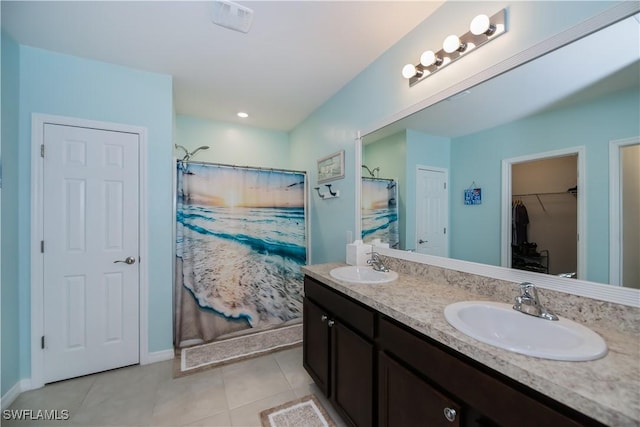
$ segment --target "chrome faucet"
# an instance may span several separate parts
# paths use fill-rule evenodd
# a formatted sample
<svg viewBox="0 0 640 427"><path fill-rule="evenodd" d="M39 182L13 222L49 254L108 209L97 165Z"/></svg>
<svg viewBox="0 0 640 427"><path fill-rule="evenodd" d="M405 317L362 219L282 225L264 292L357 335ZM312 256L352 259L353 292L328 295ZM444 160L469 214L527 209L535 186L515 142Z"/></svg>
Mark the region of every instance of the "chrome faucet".
<svg viewBox="0 0 640 427"><path fill-rule="evenodd" d="M372 267L375 271L384 272L389 272L390 270L384 264L380 258L378 253L374 251L372 251L371 253L370 251L371 258L367 260L367 264L372 266Z"/></svg>
<svg viewBox="0 0 640 427"><path fill-rule="evenodd" d="M559 320L558 316L548 310L540 303L536 287L531 283L525 282L520 284L520 288L521 294L515 298L516 302L513 309L522 313L542 318L548 320Z"/></svg>

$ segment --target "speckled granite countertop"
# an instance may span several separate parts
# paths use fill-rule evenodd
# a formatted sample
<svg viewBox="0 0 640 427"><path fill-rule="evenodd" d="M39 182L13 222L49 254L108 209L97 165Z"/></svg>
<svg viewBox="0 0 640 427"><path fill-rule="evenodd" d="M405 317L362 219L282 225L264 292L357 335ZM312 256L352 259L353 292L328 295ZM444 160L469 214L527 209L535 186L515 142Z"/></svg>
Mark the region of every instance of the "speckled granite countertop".
<svg viewBox="0 0 640 427"><path fill-rule="evenodd" d="M333 279L329 273L332 268L346 265L341 263L333 263L307 266L302 268L304 273L423 334L511 378L599 421L612 426L640 426L640 340L636 333L609 329L587 324L604 338L609 348L608 355L599 360L584 362L566 362L541 359L518 354L485 344L465 335L448 324L443 313L445 307L454 302L472 300L492 300L481 292L475 293L460 287L441 284L420 276L400 273L397 280L387 284L365 285L351 284Z"/></svg>

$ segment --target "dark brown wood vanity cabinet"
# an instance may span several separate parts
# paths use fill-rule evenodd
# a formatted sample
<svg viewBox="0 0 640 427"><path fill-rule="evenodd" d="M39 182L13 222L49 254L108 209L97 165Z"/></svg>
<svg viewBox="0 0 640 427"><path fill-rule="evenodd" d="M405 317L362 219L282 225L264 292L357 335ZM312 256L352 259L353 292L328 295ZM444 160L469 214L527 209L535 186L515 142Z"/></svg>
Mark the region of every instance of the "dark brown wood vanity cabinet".
<svg viewBox="0 0 640 427"><path fill-rule="evenodd" d="M374 369L375 351L373 342L374 334L374 312L310 278L305 276L305 292L303 322L303 365L316 384L331 401L344 420L358 427L374 426L374 391L375 373Z"/></svg>
<svg viewBox="0 0 640 427"><path fill-rule="evenodd" d="M380 349L378 361L379 371L379 427L390 427L403 426L513 426L517 427L566 426L602 426L598 422L494 371L384 316L380 316L378 345Z"/></svg>
<svg viewBox="0 0 640 427"><path fill-rule="evenodd" d="M344 420L357 427L436 427L440 426L527 427L603 426L598 422L539 393L410 328L371 309L307 276L305 280L303 355L303 365L318 386L331 401Z"/></svg>

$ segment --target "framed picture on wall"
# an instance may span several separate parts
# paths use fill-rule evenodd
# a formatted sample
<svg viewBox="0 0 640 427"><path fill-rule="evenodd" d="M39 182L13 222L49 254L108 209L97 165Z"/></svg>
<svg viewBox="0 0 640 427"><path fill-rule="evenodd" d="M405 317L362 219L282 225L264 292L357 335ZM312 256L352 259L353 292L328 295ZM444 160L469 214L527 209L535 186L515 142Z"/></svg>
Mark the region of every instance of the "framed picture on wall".
<svg viewBox="0 0 640 427"><path fill-rule="evenodd" d="M344 178L344 150L342 150L322 158L317 161L318 184Z"/></svg>

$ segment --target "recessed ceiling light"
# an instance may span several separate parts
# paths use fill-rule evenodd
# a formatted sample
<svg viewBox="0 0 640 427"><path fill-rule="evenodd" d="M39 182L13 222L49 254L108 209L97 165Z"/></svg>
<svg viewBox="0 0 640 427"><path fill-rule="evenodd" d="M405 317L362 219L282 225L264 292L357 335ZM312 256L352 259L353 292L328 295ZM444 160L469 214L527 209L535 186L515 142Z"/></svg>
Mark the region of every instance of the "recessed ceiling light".
<svg viewBox="0 0 640 427"><path fill-rule="evenodd" d="M248 113L244 112L239 112L238 111L237 116L241 118L246 118L248 117Z"/></svg>

